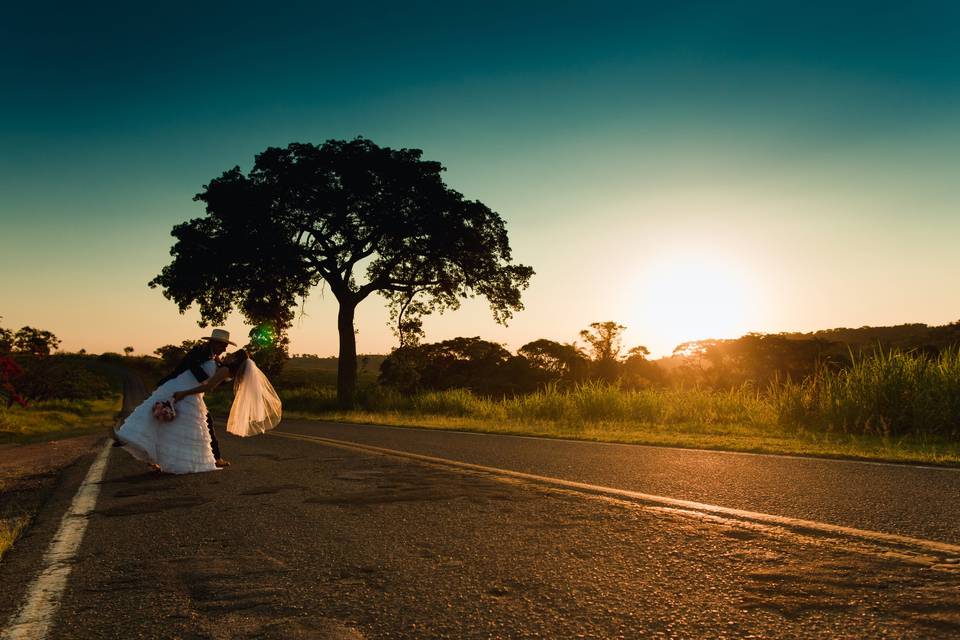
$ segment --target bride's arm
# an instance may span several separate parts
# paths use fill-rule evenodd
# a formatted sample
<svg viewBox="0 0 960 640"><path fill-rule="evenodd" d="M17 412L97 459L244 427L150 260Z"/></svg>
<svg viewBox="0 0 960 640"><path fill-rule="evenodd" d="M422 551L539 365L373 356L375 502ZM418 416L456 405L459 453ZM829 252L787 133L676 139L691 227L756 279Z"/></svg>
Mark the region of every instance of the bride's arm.
<svg viewBox="0 0 960 640"><path fill-rule="evenodd" d="M175 402L180 400L187 396L211 391L229 378L230 374L229 368L225 366L217 369L213 376L209 378L195 387L190 389L175 392L173 397Z"/></svg>

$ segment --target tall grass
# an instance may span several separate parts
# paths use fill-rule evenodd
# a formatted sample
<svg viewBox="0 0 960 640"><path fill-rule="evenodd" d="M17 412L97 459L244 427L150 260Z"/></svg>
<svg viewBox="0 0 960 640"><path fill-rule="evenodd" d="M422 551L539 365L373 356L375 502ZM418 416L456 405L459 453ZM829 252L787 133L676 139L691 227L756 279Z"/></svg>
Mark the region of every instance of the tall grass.
<svg viewBox="0 0 960 640"><path fill-rule="evenodd" d="M771 386L768 396L779 424L821 431L893 437L912 436L931 436L955 440L960 436L960 349L948 349L935 356L894 350L854 358L850 367L839 371L821 371L801 383L782 383Z"/></svg>
<svg viewBox="0 0 960 640"><path fill-rule="evenodd" d="M403 395L391 389L373 386L359 390L357 405L365 411L406 413L507 421L529 424L555 423L576 427L599 423L679 424L698 423L710 425L730 423L747 424L770 423L773 419L768 402L750 386L728 391L714 391L702 389L657 389L627 390L600 383L587 383L571 389L561 389L552 386L531 394L500 398L485 398L464 389L425 392L413 395ZM297 412L322 412L336 410L336 394L333 388L315 387L281 391L285 410Z"/></svg>
<svg viewBox="0 0 960 640"><path fill-rule="evenodd" d="M500 398L484 398L462 389L406 395L373 384L358 390L357 404L363 411L462 418L530 425L555 424L574 430L601 425L617 428L623 425L699 425L706 429L723 426L751 427L786 433L796 432L894 437L909 436L950 440L960 439L960 350L954 348L936 356L893 350L855 358L849 368L837 371L824 369L804 381L779 381L762 390L749 385L729 390L694 388L657 388L630 390L599 383L587 383L568 390L552 386L531 394ZM281 391L286 411L321 413L336 411L336 393L332 387L311 387Z"/></svg>

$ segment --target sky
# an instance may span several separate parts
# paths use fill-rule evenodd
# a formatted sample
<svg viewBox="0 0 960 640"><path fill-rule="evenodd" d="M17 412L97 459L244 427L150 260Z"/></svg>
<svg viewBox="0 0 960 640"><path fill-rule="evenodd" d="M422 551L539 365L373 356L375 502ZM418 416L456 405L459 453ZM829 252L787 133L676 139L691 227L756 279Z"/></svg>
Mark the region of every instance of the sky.
<svg viewBox="0 0 960 640"><path fill-rule="evenodd" d="M514 258L537 270L520 311L507 328L496 324L482 299L426 321L427 341L477 335L514 349L537 337L570 342L591 322L614 320L626 326L625 346L644 345L659 357L684 340L736 337L750 331L772 332L915 322L942 324L960 319L960 189L960 5L952 2L404 3L155 3L148 8L104 1L94 5L25 3L5 10L0 38L0 327L31 325L55 332L66 350L151 352L161 345L206 335L194 309L184 314L147 284L169 261L173 225L204 214L192 197L226 169L251 167L255 154L270 146L365 136L382 146L418 148L445 166L447 185L497 211L507 223ZM306 300L290 332L292 353L336 354L335 299L319 289ZM357 308L358 351L386 354L396 343L381 299L373 297ZM235 316L226 327L242 337L247 327Z"/></svg>

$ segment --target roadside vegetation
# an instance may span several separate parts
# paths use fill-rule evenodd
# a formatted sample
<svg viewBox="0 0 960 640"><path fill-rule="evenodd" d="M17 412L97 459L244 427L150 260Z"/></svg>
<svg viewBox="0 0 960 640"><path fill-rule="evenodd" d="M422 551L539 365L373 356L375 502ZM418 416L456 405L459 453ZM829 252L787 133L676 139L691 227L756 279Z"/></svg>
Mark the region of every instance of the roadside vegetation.
<svg viewBox="0 0 960 640"><path fill-rule="evenodd" d="M61 341L51 332L28 327L13 331L0 327L0 444L37 442L105 432L114 422L120 409L124 375L141 375L149 384L156 378L164 363L158 358L131 357L132 347L125 348L126 356L115 353L92 355L82 351L75 353L55 353Z"/></svg>
<svg viewBox="0 0 960 640"><path fill-rule="evenodd" d="M727 391L697 389L625 390L595 382L567 390L550 388L525 396L497 399L483 398L467 390L425 392L410 396L372 385L360 391L357 410L337 410L334 389L327 387L280 390L286 416L348 422L449 429L670 446L944 464L960 464L960 443L958 439L925 432L896 433L883 413L870 413L878 407L860 403L856 397L845 397L840 414L868 417L857 430L852 423L829 423L833 411L819 413L797 408L811 399L809 386L783 382L773 393L762 393L750 388ZM826 404L815 399L815 408Z"/></svg>
<svg viewBox="0 0 960 640"><path fill-rule="evenodd" d="M935 348L909 348L876 344L855 347L771 336L748 336L737 340L682 345L669 371L632 349L625 358L591 358L571 345L545 344L521 348L519 357L510 355L502 347L473 338L462 338L392 353L381 366L378 380L360 378L354 410L340 410L329 377L334 368L316 359L315 384L310 384L309 358L293 358L277 380L286 416L292 417L660 445L960 465L960 348L948 344ZM229 408L229 394L222 394L211 403L220 412ZM508 387L525 385L534 378L537 388L522 391ZM600 354L617 352L601 345ZM538 355L542 365L531 371Z"/></svg>
<svg viewBox="0 0 960 640"><path fill-rule="evenodd" d="M29 516L19 516L12 518L0 518L0 561L6 553L13 545L29 524L30 520Z"/></svg>
<svg viewBox="0 0 960 640"><path fill-rule="evenodd" d="M0 443L24 443L51 440L97 433L103 434L115 421L120 408L120 395L113 395L104 399L81 400L54 400L38 401L26 407L15 406L9 407L0 407Z"/></svg>
<svg viewBox="0 0 960 640"><path fill-rule="evenodd" d="M809 334L749 334L735 340L712 340L680 344L670 359L650 360L645 347L622 348L623 326L613 322L594 323L579 334L582 345L538 339L511 353L499 344L468 337L401 347L387 356L358 356L358 380L352 409L344 410L337 392L338 359L304 355L287 358L285 349L259 350L251 337L254 358L268 364L287 416L330 420L744 451L960 464L960 324L831 330ZM28 353L25 345L38 344L41 352L48 332L21 331L21 344L5 356L23 370L12 378L27 398L9 398L0 409L0 442L28 442L101 431L113 421L119 406L121 372L136 372L150 389L154 381L176 364L193 343L160 347L156 357ZM207 405L221 415L228 411L233 397L226 388L207 396Z"/></svg>

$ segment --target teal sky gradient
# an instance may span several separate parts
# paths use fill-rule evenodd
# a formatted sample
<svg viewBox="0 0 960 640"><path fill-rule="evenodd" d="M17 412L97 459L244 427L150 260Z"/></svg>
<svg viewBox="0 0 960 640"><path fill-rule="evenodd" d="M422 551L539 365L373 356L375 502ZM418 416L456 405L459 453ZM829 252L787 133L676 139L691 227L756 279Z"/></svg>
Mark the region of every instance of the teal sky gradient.
<svg viewBox="0 0 960 640"><path fill-rule="evenodd" d="M183 317L147 283L168 261L171 226L203 212L191 199L207 181L236 164L249 169L255 154L268 146L365 135L381 145L418 148L447 167L447 184L497 210L507 221L516 259L537 269L525 306L507 330L496 325L480 301L427 322L428 340L475 334L516 347L541 336L568 342L591 321L614 319L628 326L626 342L667 354L680 338L732 337L748 330L773 331L915 322L942 323L960 318L960 261L956 247L960 232L960 49L960 12L953 3L737 3L691 3L667 10L652 4L503 3L325 6L321 3L272 5L269 15L253 4L166 5L138 15L125 6L16 9L0 26L0 70L4 78L0 126L0 326L32 324L58 333L67 349L115 350L131 345L141 352L200 333L194 313ZM292 352L336 353L335 301L316 292L292 332ZM394 345L379 298L358 310L359 350L384 353ZM726 280L674 293L661 287L690 265Z"/></svg>

